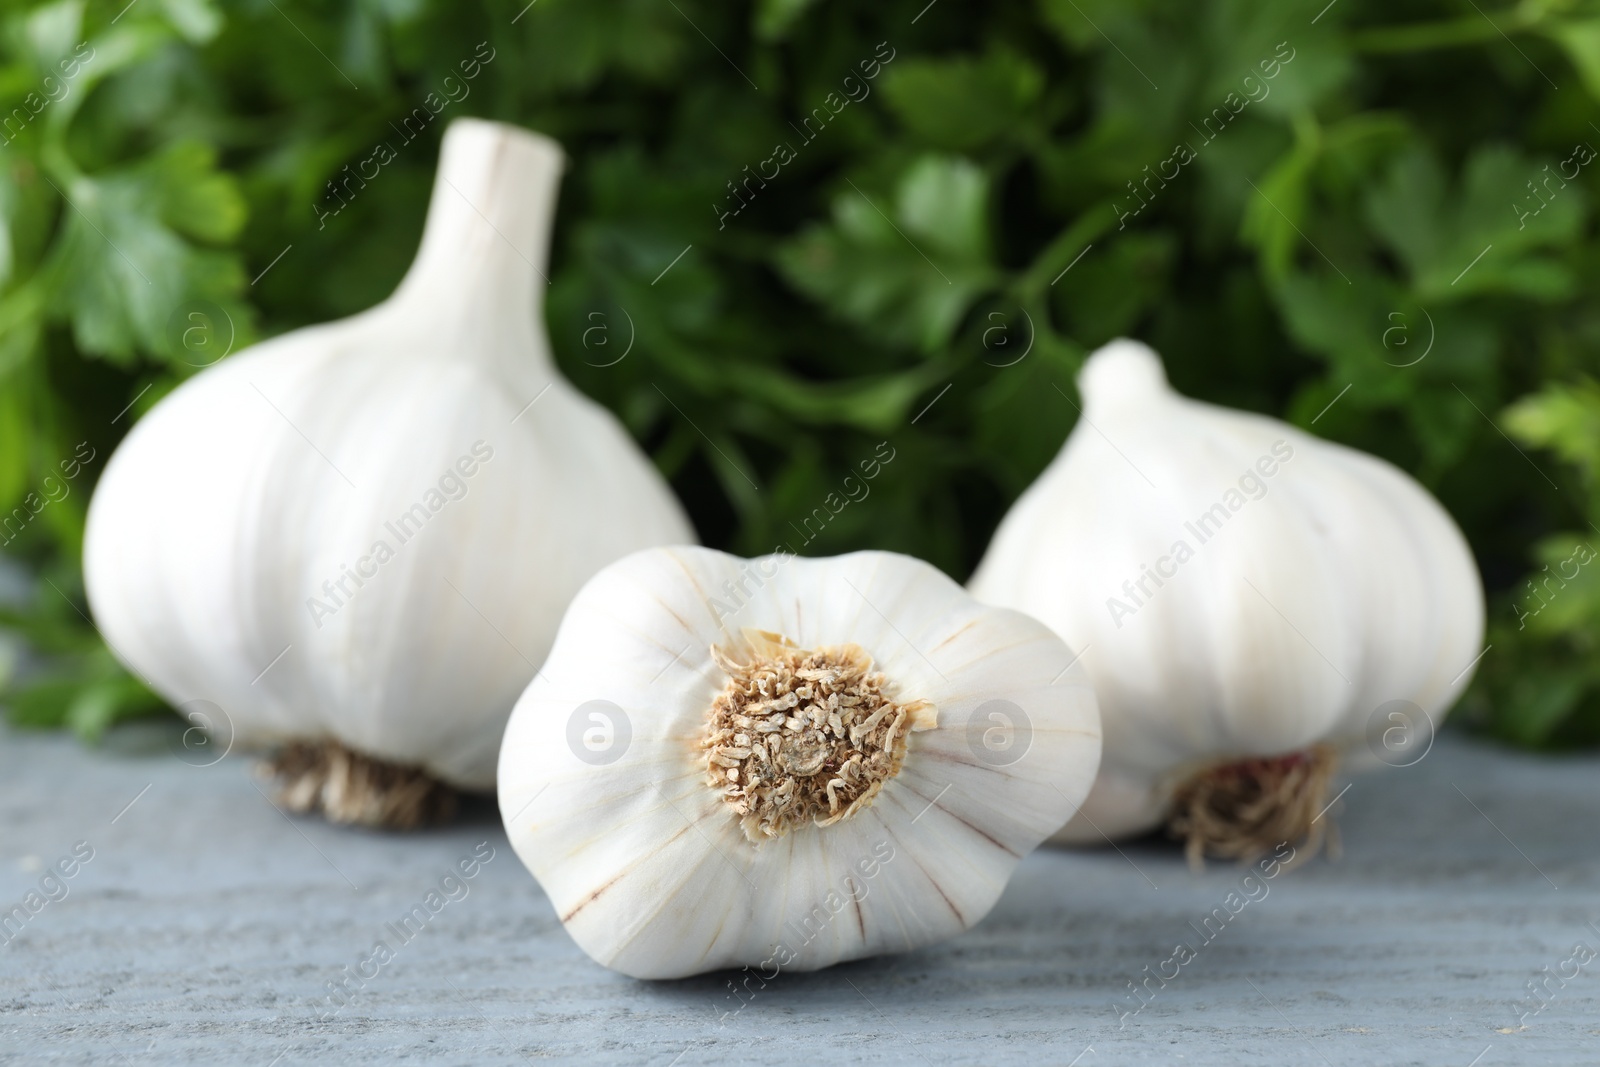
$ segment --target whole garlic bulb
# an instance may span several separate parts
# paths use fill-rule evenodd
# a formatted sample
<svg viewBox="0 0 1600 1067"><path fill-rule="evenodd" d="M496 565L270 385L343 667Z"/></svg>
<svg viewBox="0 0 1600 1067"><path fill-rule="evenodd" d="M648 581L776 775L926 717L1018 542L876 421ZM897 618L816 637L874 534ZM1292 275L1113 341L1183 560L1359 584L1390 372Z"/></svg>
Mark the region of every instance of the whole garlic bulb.
<svg viewBox="0 0 1600 1067"><path fill-rule="evenodd" d="M1066 821L1089 789L1099 756L1099 728L1094 696L1068 648L1041 624L1018 613L981 605L935 568L904 556L874 551L818 560L779 554L746 561L705 548L648 549L604 569L573 600L548 661L513 710L500 756L499 802L513 848L539 881L572 937L596 961L637 978L672 978L733 966L809 970L868 955L909 949L957 934L988 913L1020 858Z"/></svg>
<svg viewBox="0 0 1600 1067"><path fill-rule="evenodd" d="M1398 761L1383 749L1390 742L1415 748L1465 688L1484 636L1483 590L1469 547L1445 510L1415 481L1383 460L1315 437L1274 419L1188 400L1170 389L1158 356L1144 345L1120 339L1092 354L1079 374L1083 414L1061 452L1004 519L969 587L982 600L1034 614L1081 652L1101 705L1106 741L1099 778L1080 815L1056 840L1083 843L1147 831L1169 820L1188 841L1191 861L1205 852L1243 858L1295 838L1320 839L1326 787L1338 760L1357 766Z"/></svg>
<svg viewBox="0 0 1600 1067"><path fill-rule="evenodd" d="M433 796L408 767L457 788L492 788L499 741L512 704L545 657L570 596L602 566L644 546L693 541L690 525L666 485L612 415L576 391L556 370L540 320L547 247L563 156L548 138L496 123L460 119L448 128L419 255L387 301L349 319L290 332L210 367L175 390L137 423L110 460L89 509L83 565L97 624L118 656L175 706L207 701L235 740L247 745L300 742L280 769L297 777L286 796L297 808L323 807L333 819L370 823L416 823Z"/></svg>

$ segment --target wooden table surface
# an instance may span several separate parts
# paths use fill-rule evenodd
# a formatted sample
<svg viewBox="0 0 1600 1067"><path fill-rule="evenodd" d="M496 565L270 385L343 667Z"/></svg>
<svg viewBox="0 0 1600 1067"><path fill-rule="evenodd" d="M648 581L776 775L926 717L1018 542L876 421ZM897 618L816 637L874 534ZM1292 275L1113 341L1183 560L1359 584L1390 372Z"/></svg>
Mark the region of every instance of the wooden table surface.
<svg viewBox="0 0 1600 1067"><path fill-rule="evenodd" d="M1585 958L1600 949L1600 757L1538 758L1492 748L1446 732L1418 764L1356 779L1336 809L1345 851L1283 875L1204 939L1205 924L1245 873L1228 865L1191 875L1173 846L1154 840L1087 851L1041 851L1025 859L993 914L962 938L908 955L777 977L755 996L734 997L726 975L644 984L603 970L577 950L508 846L493 809L484 804L451 828L405 837L340 829L278 812L238 756L201 768L178 756L176 721L123 728L94 750L63 736L0 731L0 912L20 905L60 861L75 871L0 947L0 1062L121 1064L518 1063L570 1062L687 1067L704 1064L1306 1064L1471 1065L1600 1063L1600 961ZM480 873L370 980L349 979L347 1003L328 998L382 935L482 841L495 851ZM1128 990L1149 969L1173 974L1140 1004ZM1168 963L1179 940L1198 950L1181 968Z"/></svg>

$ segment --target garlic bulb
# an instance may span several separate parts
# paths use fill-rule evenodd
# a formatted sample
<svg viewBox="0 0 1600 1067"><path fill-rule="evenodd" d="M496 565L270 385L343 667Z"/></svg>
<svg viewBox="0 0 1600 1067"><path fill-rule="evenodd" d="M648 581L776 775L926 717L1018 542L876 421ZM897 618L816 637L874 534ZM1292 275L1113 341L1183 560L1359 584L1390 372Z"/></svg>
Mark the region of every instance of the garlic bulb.
<svg viewBox="0 0 1600 1067"><path fill-rule="evenodd" d="M492 788L499 740L512 705L548 651L566 603L605 564L645 546L692 541L691 527L661 478L614 418L558 375L540 322L546 250L563 156L552 140L500 124L460 119L447 130L420 252L394 295L352 318L287 333L208 368L179 387L137 423L107 465L88 514L84 564L88 594L100 629L121 660L179 709L208 701L227 741L288 746L278 768L293 779L285 799L299 809L321 806L334 819L369 823L417 823L442 796L415 773L468 790Z"/></svg>
<svg viewBox="0 0 1600 1067"><path fill-rule="evenodd" d="M500 756L499 804L513 848L537 878L572 937L595 960L637 978L672 978L733 966L808 970L877 953L901 951L957 934L987 914L1019 859L1068 819L1092 783L1099 752L1098 714L1088 681L1061 640L1021 613L982 606L929 564L886 552L862 552L825 560L776 555L749 560L689 547L644 550L602 571L573 600L548 661L513 711Z"/></svg>
<svg viewBox="0 0 1600 1067"><path fill-rule="evenodd" d="M1158 356L1141 344L1122 339L1091 355L1080 374L1083 414L1059 455L1004 519L969 587L979 599L1032 613L1081 652L1100 702L1107 744L1099 778L1080 815L1056 840L1085 843L1147 831L1165 822L1189 841L1189 855L1253 856L1289 839L1320 840L1326 786L1340 759L1352 766L1411 761L1466 685L1484 634L1483 592L1470 549L1446 512L1412 479L1381 459L1317 438L1277 420L1188 400L1169 388Z"/></svg>

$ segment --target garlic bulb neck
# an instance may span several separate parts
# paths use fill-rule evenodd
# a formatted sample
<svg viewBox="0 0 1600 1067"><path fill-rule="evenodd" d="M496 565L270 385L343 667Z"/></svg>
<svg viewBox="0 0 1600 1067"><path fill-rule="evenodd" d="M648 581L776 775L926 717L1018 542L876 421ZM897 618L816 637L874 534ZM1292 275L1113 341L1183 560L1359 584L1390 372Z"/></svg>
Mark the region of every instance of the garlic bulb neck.
<svg viewBox="0 0 1600 1067"><path fill-rule="evenodd" d="M450 125L442 142L440 162L418 254L390 301L390 305L428 306L451 322L480 315L524 322L530 344L547 281L547 252L565 154L551 139L506 125L464 118Z"/></svg>
<svg viewBox="0 0 1600 1067"><path fill-rule="evenodd" d="M1122 339L1107 344L1088 360L1079 375L1078 384L1085 406L1091 414L1146 405L1174 396L1159 356L1147 346L1134 341Z"/></svg>
<svg viewBox="0 0 1600 1067"><path fill-rule="evenodd" d="M712 659L730 679L709 710L705 742L708 785L719 791L738 819L747 839L756 844L807 825L829 826L843 821L870 805L885 783L898 774L904 761L910 731L932 728L935 709L925 701L896 702L892 686L862 647L850 644L805 651L776 633L746 633L744 649L711 648Z"/></svg>

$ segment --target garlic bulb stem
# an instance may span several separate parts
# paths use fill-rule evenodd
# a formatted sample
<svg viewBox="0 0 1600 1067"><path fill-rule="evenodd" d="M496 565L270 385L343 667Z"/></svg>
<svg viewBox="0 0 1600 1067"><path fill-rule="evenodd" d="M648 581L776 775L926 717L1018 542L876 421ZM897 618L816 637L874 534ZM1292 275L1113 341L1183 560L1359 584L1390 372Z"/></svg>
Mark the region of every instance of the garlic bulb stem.
<svg viewBox="0 0 1600 1067"><path fill-rule="evenodd" d="M564 156L555 142L491 123L462 119L450 126L450 150L442 155L418 254L388 302L406 305L428 302L436 314L453 318L478 314L502 315L505 307L529 308L533 315L520 315L505 324L518 328L505 347L516 351L519 366L535 365L546 372L552 368L547 346L534 339L548 284L547 257Z"/></svg>

